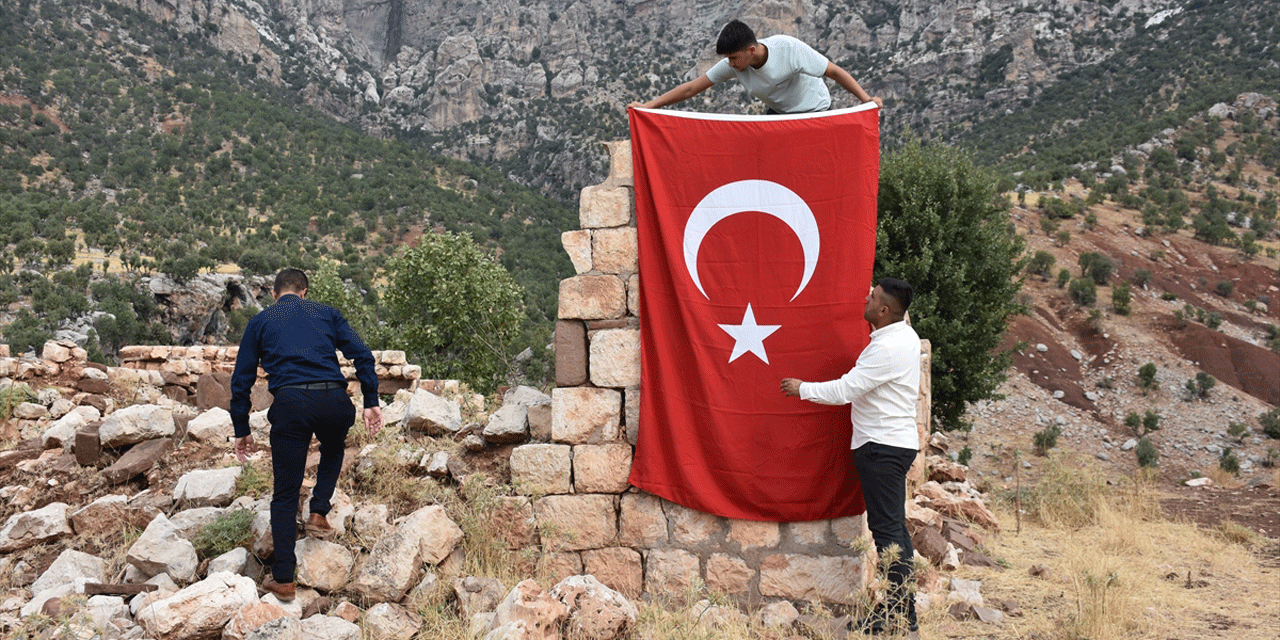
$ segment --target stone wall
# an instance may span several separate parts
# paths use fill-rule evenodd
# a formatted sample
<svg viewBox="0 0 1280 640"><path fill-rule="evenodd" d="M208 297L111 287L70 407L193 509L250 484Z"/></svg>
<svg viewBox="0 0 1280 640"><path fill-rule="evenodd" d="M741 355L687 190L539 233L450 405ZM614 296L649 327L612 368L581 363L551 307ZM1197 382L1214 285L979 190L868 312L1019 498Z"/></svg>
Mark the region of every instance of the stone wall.
<svg viewBox="0 0 1280 640"><path fill-rule="evenodd" d="M577 274L560 283L556 332L556 387L552 393L552 423L549 438L514 448L510 459L513 485L528 498L512 498L512 508L537 524L545 557L563 575L585 572L630 596L665 591L679 593L699 583L748 603L773 598L850 604L872 576L875 556L863 516L811 522L777 523L737 520L698 512L632 487L627 483L639 425L641 315L637 303L639 281L630 142L605 143L612 163L607 181L581 191L580 229L563 233L562 240ZM925 341L919 426L922 444L927 440L929 414L929 345ZM912 482L919 484L922 461L916 460Z"/></svg>
<svg viewBox="0 0 1280 640"><path fill-rule="evenodd" d="M125 346L120 349L119 356L122 366L110 372L112 382L149 382L153 384L177 384L195 387L200 377L205 374L232 374L239 347L231 346ZM413 382L421 378L421 366L407 363L405 352L396 350L374 351L375 367L380 383L380 393L390 393L413 386ZM342 372L359 393L354 364L339 353L338 357ZM259 367L259 381L265 381L265 372Z"/></svg>

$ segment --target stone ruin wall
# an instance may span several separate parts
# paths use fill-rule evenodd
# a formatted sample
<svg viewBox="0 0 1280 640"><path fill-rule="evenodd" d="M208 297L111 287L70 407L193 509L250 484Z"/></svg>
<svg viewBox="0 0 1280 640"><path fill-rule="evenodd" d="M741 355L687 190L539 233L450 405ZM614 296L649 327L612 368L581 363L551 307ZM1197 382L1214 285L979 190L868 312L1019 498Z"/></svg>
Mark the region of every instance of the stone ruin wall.
<svg viewBox="0 0 1280 640"><path fill-rule="evenodd" d="M639 428L640 368L637 243L629 142L605 143L612 163L606 182L583 189L580 206L581 229L563 233L562 240L577 274L560 283L558 317L555 333L556 381L550 404L528 407L529 440L512 448L509 461L515 496L503 498L495 518L510 548L539 550L544 570L558 577L587 573L629 597L663 593L684 594L702 585L748 604L777 599L849 604L872 579L875 555L864 516L809 522L775 523L731 519L698 512L630 486L627 481ZM63 375L76 378L81 393L105 393L109 386L150 385L178 401L199 400L204 388L226 388L238 348L132 346L121 349L122 368L85 363L83 349L51 341L37 361L9 357L6 345L0 345L0 376L21 380ZM448 383L421 380L421 367L407 363L403 351L374 352L382 393L423 388L437 393ZM917 423L922 445L927 441L930 408L929 343L923 340L922 383ZM908 481L913 487L922 483L923 454L918 457ZM351 362L341 362L354 393L359 392ZM255 399L255 411L268 404L269 396ZM267 395L260 380L254 394Z"/></svg>
<svg viewBox="0 0 1280 640"><path fill-rule="evenodd" d="M698 512L630 486L627 481L639 428L640 360L637 242L630 142L605 143L610 157L610 174L604 183L583 189L580 204L580 229L563 233L562 240L577 274L561 282L555 339L556 387L552 392L552 422L547 440L515 447L511 456L512 484L532 501L526 509L541 529L544 555L561 575L587 572L626 594L682 592L700 583L745 603L779 599L849 604L872 578L875 555L864 516L809 522L777 523L737 520ZM923 450L930 418L930 348L923 340L922 383L917 424ZM923 457L919 455L908 482L914 486L922 482Z"/></svg>

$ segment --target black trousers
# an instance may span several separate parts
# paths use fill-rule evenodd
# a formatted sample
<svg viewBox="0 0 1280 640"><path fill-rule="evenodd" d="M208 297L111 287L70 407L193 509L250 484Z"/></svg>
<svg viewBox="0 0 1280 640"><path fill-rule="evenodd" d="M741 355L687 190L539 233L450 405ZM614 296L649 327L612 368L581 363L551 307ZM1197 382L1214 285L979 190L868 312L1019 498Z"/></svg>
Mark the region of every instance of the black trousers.
<svg viewBox="0 0 1280 640"><path fill-rule="evenodd" d="M905 616L911 628L915 629L917 625L914 601L906 585L912 579L913 547L905 519L905 485L906 475L917 455L915 450L869 442L854 450L854 464L859 476L866 507L867 522L878 553L883 557L889 547L896 544L899 549L897 559L888 567L887 578L890 585L887 598L890 611L896 611Z"/></svg>
<svg viewBox="0 0 1280 640"><path fill-rule="evenodd" d="M320 441L320 457L316 482L310 501L310 509L312 513L327 514L331 508L330 503L342 465L347 434L354 421L356 409L341 386L332 389L316 390L284 387L276 393L268 413L274 485L270 511L274 556L272 575L280 583L293 582L296 565L296 526L300 491L312 435Z"/></svg>

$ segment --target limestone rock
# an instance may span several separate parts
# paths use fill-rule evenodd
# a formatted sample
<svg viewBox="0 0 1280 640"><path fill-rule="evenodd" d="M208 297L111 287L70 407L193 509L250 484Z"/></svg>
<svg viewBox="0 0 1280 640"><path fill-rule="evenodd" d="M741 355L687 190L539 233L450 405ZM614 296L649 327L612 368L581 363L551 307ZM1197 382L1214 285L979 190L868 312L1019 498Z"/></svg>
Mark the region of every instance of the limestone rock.
<svg viewBox="0 0 1280 640"><path fill-rule="evenodd" d="M413 395L407 406L403 423L407 428L433 435L453 434L459 432L462 426L460 405L454 401L443 398L423 389L418 389Z"/></svg>
<svg viewBox="0 0 1280 640"><path fill-rule="evenodd" d="M161 438L154 440L150 440L132 447L114 463L102 471L103 478L110 484L118 484L147 471L173 448L173 440L169 438Z"/></svg>
<svg viewBox="0 0 1280 640"><path fill-rule="evenodd" d="M126 514L129 499L123 495L115 494L101 497L71 514L70 521L73 529L77 535L89 536L117 531L127 525Z"/></svg>
<svg viewBox="0 0 1280 640"><path fill-rule="evenodd" d="M802 601L817 601L852 605L853 599L865 583L867 577L864 557L816 557L793 554L778 554L765 557L761 562L759 591L762 596L773 596Z"/></svg>
<svg viewBox="0 0 1280 640"><path fill-rule="evenodd" d="M164 573L180 582L192 579L195 575L198 562L198 558L192 543L180 537L176 529L168 518L161 514L155 517L129 549L126 558L128 562L149 575Z"/></svg>
<svg viewBox="0 0 1280 640"><path fill-rule="evenodd" d="M532 580L524 580L515 586L503 601L496 608L494 621L495 629L485 638L501 638L503 629L517 626L521 627L525 635L517 636L531 640L559 640L561 628L568 615L568 608Z"/></svg>
<svg viewBox="0 0 1280 640"><path fill-rule="evenodd" d="M330 593L339 591L346 583L355 561L354 555L345 546L308 537L297 541L296 545L297 567L297 583Z"/></svg>
<svg viewBox="0 0 1280 640"><path fill-rule="evenodd" d="M68 549L63 551L44 573L31 586L32 593L37 594L50 589L75 583L76 578L86 579L92 582L100 583L105 581L106 563L101 559L95 556L75 550Z"/></svg>
<svg viewBox="0 0 1280 640"><path fill-rule="evenodd" d="M602 494L584 494L580 495L549 495L534 501L534 510L539 522L555 522L557 527L543 533L543 545L570 551L601 548L611 545L617 534L617 496Z"/></svg>
<svg viewBox="0 0 1280 640"><path fill-rule="evenodd" d="M104 419L99 432L102 446L116 448L158 438L175 435L176 427L171 409L158 405L132 405L120 409L110 414Z"/></svg>
<svg viewBox="0 0 1280 640"><path fill-rule="evenodd" d="M258 601L257 588L251 578L223 573L218 573L177 592L171 596L152 603L137 614L137 621L150 633L157 637L179 639L207 637L219 633L233 615L243 607Z"/></svg>
<svg viewBox="0 0 1280 640"><path fill-rule="evenodd" d="M211 506L226 507L234 499L238 479L243 469L239 465L217 469L191 471L183 475L176 484L173 496L175 503L193 506Z"/></svg>
<svg viewBox="0 0 1280 640"><path fill-rule="evenodd" d="M315 615L302 620L301 624L302 640L361 640L361 629L359 625L339 617L323 615Z"/></svg>
<svg viewBox="0 0 1280 640"><path fill-rule="evenodd" d="M505 404L490 416L489 420L482 433L485 440L489 442L500 443L515 443L525 441L528 437L528 406L516 404Z"/></svg>
<svg viewBox="0 0 1280 640"><path fill-rule="evenodd" d="M639 330L621 328L596 331L590 338L589 354L588 358L591 382L596 386L617 388L634 387L640 385L640 343Z"/></svg>
<svg viewBox="0 0 1280 640"><path fill-rule="evenodd" d="M290 616L289 612L280 606L259 601L255 601L240 608L233 614L222 630L221 640L245 640L264 624Z"/></svg>
<svg viewBox="0 0 1280 640"><path fill-rule="evenodd" d="M491 578L483 578L472 576L455 579L453 585L453 591L458 613L460 619L469 619L476 614L494 611L501 602L504 596L505 588L501 581Z"/></svg>
<svg viewBox="0 0 1280 640"><path fill-rule="evenodd" d="M620 593L606 586L591 575L566 577L552 589L551 595L568 608L569 614L567 633L573 637L594 640L609 640L622 636L635 625L638 612L635 606Z"/></svg>
<svg viewBox="0 0 1280 640"><path fill-rule="evenodd" d="M10 516L0 531L0 553L6 553L30 547L42 543L51 542L73 534L67 515L69 507L66 503L55 502L33 511L18 513Z"/></svg>
<svg viewBox="0 0 1280 640"><path fill-rule="evenodd" d="M373 637L391 640L407 640L417 634L422 624L421 617L397 604L384 602L376 605L366 611L364 618L364 624Z"/></svg>
<svg viewBox="0 0 1280 640"><path fill-rule="evenodd" d="M546 444L526 444L513 449L510 458L511 476L513 485L517 486L523 494L566 494L571 490L571 447L566 445Z"/></svg>
<svg viewBox="0 0 1280 640"><path fill-rule="evenodd" d="M610 389L577 387L573 388L557 388L553 390L552 419L552 439L557 442L572 444L583 444L615 441L618 437L621 420L622 397L620 392Z"/></svg>
<svg viewBox="0 0 1280 640"><path fill-rule="evenodd" d="M225 409L215 406L195 417L188 423L187 432L191 438L202 442L217 443L224 443L234 435L234 429L229 412Z"/></svg>

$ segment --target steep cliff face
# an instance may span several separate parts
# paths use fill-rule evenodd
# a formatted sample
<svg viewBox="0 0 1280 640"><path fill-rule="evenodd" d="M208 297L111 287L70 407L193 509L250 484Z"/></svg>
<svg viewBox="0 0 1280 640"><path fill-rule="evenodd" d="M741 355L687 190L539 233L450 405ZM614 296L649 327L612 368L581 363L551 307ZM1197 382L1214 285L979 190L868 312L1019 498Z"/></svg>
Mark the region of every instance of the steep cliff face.
<svg viewBox="0 0 1280 640"><path fill-rule="evenodd" d="M598 180L602 165L594 141L625 135L625 103L650 97L702 72L717 60L712 44L721 24L740 17L762 34L786 33L802 38L852 72L872 92L888 99L884 133L949 125L1007 109L1053 84L1062 73L1102 60L1157 15L1180 4L1175 0L1052 0L1034 3L1018 0L766 0L743 3L724 0L571 0L526 2L498 0L120 0L180 29L208 33L213 43L257 66L261 75L300 90L316 106L343 120L354 120L373 134L417 137L453 156L504 164L515 178L563 195ZM714 88L687 106L701 111L753 108L738 87ZM837 89L837 107L854 102Z"/></svg>

